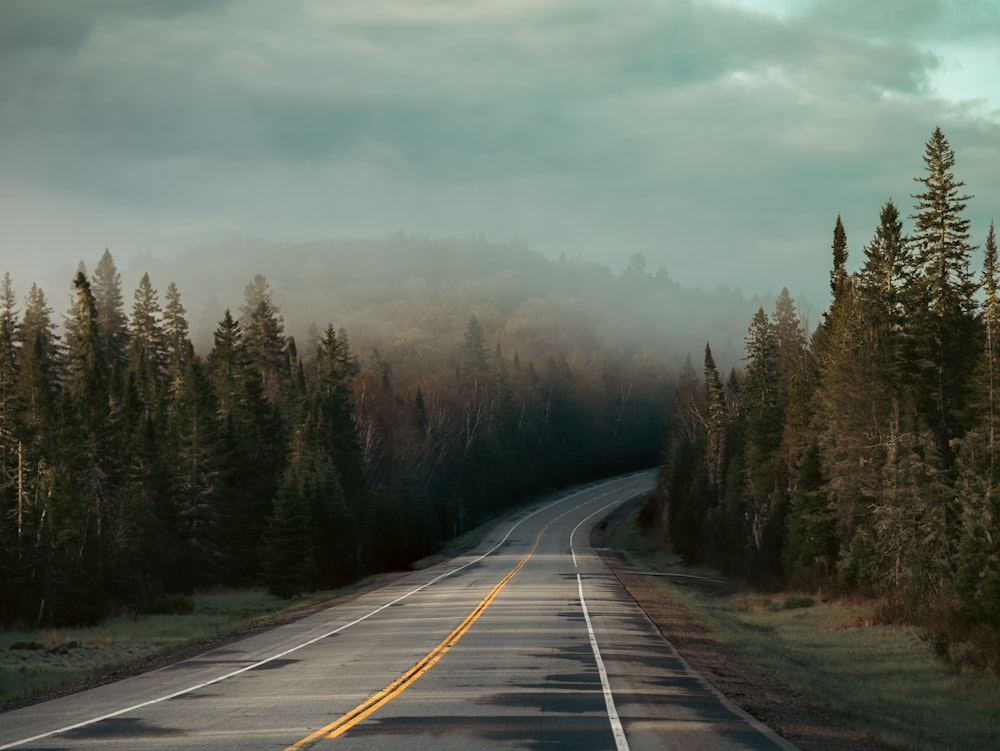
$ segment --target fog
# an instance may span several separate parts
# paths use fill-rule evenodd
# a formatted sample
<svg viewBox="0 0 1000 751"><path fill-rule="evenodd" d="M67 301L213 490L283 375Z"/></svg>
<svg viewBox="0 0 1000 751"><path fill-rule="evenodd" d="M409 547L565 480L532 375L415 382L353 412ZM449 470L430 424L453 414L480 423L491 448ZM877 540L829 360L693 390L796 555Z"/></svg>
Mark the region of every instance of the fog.
<svg viewBox="0 0 1000 751"><path fill-rule="evenodd" d="M585 367L597 360L645 358L675 368L689 353L698 367L705 343L709 339L721 368L739 366L748 322L759 306L771 312L777 293L749 298L734 289L699 290L675 281L665 269L646 268L645 258L636 253L626 268L617 270L577 259L550 259L523 242L493 243L481 237L441 238L397 234L379 238L347 238L315 243L275 243L246 239L193 249L171 258L147 254L120 259L111 251L121 277L125 313L131 312L133 293L142 274L148 273L161 301L170 282L178 286L196 349L204 354L212 347L212 333L227 308L238 318L247 286L258 273L266 278L283 317L286 334L295 338L301 352L309 347L310 333L331 323L347 331L355 351L364 357L374 349L395 368L415 376L419 369L453 356L470 315L477 316L492 346L528 362L563 353L573 364ZM58 322L68 308L71 281L79 262L45 266L36 277L11 268L17 298L22 302L32 282L43 288ZM804 300L799 303L810 328L819 320L816 309ZM91 273L101 255L80 259Z"/></svg>

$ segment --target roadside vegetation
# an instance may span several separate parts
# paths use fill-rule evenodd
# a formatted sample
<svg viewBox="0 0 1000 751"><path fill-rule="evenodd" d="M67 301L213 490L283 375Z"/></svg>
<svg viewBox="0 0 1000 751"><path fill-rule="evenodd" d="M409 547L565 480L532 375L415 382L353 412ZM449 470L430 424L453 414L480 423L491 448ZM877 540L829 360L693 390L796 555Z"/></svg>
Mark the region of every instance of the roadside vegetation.
<svg viewBox="0 0 1000 751"><path fill-rule="evenodd" d="M186 595L166 595L150 603L146 613L112 616L94 626L0 630L0 711L123 676L212 648L214 644L303 615L379 580L381 574L339 589L310 592L292 599L280 597L260 588L222 589ZM422 569L461 554L478 544L494 522L489 520L445 543L438 552L412 563L412 569Z"/></svg>
<svg viewBox="0 0 1000 751"><path fill-rule="evenodd" d="M44 290L33 284L21 305L10 274L0 277L0 628L60 628L99 624L108 617L144 613L161 598L226 588L261 587L282 597L343 586L375 572L403 568L534 492L654 464L664 441L671 377L680 360L663 341L628 328L632 309L649 332L658 300L686 295L666 274L648 274L640 257L619 277L600 267L548 260L521 244L501 246L399 238L357 247L302 246L283 256L282 284L297 316L342 311L359 333L316 317L292 336L270 281L258 272L228 308L216 298L202 306L215 321L210 342L195 343L179 286L169 283L163 301L147 272L140 277L128 311L122 280L110 251L105 251L91 273L81 264L71 283L70 302L61 326ZM257 247L243 265L277 252Z"/></svg>
<svg viewBox="0 0 1000 751"><path fill-rule="evenodd" d="M10 629L0 632L0 710L42 696L125 675L134 670L193 648L208 648L214 642L282 618L290 617L338 595L336 591L316 592L292 601L272 595L261 589L239 589L164 597L150 604L149 613L109 617L98 625L24 630Z"/></svg>
<svg viewBox="0 0 1000 751"><path fill-rule="evenodd" d="M908 230L893 200L885 202L856 270L850 268L846 229L838 215L832 237L831 303L815 332L808 332L786 291L780 295L771 316L761 308L749 323L744 369L721 372L707 344L701 375L689 362L679 375L659 493L644 510L645 523L657 527L684 561L712 565L734 576L774 588L795 586L882 601L881 620L914 625L927 647L954 668L1000 675L1000 389L1000 271L994 227L980 228L983 247L981 272L973 271L974 236L964 211L969 200L953 171L956 156L939 128L927 142Z"/></svg>
<svg viewBox="0 0 1000 751"><path fill-rule="evenodd" d="M762 591L732 579L726 588L684 577L699 576L717 580L725 575L713 568L686 566L678 556L666 553L663 545L640 530L635 509L613 531L612 547L624 553L632 566L651 573L684 575L651 577L665 596L688 611L725 650L846 726L860 730L887 748L920 750L997 748L1000 744L1000 681L988 675L952 669L934 655L915 626L885 622L886 599L829 596L820 591L788 589Z"/></svg>

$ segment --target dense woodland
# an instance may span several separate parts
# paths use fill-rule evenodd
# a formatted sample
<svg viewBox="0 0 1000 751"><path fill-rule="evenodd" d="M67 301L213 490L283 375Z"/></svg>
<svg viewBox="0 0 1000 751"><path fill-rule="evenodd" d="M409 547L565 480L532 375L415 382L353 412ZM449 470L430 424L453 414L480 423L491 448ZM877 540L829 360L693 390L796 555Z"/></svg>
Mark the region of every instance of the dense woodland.
<svg viewBox="0 0 1000 751"><path fill-rule="evenodd" d="M751 579L878 595L885 602L882 616L917 623L941 654L956 664L1000 670L1000 322L997 244L992 224L986 236L981 274L970 268L975 246L963 212L970 198L954 174L955 153L939 128L927 143L908 235L896 204L886 201L857 271L849 272L847 235L838 215L832 239L831 305L810 337L786 292L769 316L762 307L751 320L746 340L745 368L721 373L707 344L700 376L689 361L681 370L671 416L667 453L658 496L643 509L647 524L666 523L673 546L689 560L715 564Z"/></svg>
<svg viewBox="0 0 1000 751"><path fill-rule="evenodd" d="M404 566L491 515L538 492L568 483L659 463L678 358L654 335L658 299L665 310L691 296L662 273L647 273L640 256L619 276L592 265L546 259L522 245L398 238L336 247L247 245L243 250L180 258L177 266L149 265L158 273L193 265L205 281L192 297L198 310L215 309L208 336L196 334L178 285L169 283L162 298L147 273L140 274L129 304L111 252L71 278L68 307L60 320L37 283L20 299L8 274L0 285L0 619L5 624L50 625L96 621L112 612L141 612L199 588L264 585L282 596L337 585L376 570ZM276 266L276 284L251 272L231 295L235 269L260 261ZM746 307L748 302L728 292L704 300ZM337 324L313 324L323 314L342 315ZM287 326L280 301L288 300L294 323Z"/></svg>

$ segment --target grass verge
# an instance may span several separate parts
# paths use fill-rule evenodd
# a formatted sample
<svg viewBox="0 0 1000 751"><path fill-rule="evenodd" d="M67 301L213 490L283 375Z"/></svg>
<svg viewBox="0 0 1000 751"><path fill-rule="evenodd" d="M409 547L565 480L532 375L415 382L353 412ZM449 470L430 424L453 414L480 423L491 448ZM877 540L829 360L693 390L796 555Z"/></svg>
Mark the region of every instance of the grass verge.
<svg viewBox="0 0 1000 751"><path fill-rule="evenodd" d="M737 657L844 724L862 730L879 743L900 749L1000 749L1000 681L994 678L949 671L909 627L876 625L876 602L825 599L821 593L786 592L762 594L738 585L722 590L693 586L698 580L660 576L654 580L667 596L690 612L709 634ZM610 543L627 557L631 565L646 571L718 578L718 573L687 568L644 537L637 529L634 512L617 525Z"/></svg>
<svg viewBox="0 0 1000 751"><path fill-rule="evenodd" d="M190 598L189 607L174 609L188 611L111 618L94 627L39 630L0 630L0 710L31 699L116 673L199 644L204 644L275 618L287 617L333 598L342 592L319 592L290 601L275 597L262 590L234 590L198 594Z"/></svg>
<svg viewBox="0 0 1000 751"><path fill-rule="evenodd" d="M0 630L0 712L62 692L76 690L97 681L140 669L163 657L180 656L187 650L244 632L252 627L291 616L359 589L376 576L338 590L313 593L288 601L256 589L223 591L196 594L192 597L166 598L155 609L163 612L132 617L126 616L111 618L94 627L38 630ZM496 523L495 518L447 542L440 552L415 562L411 569L423 569L475 547Z"/></svg>
<svg viewBox="0 0 1000 751"><path fill-rule="evenodd" d="M132 617L126 616L111 618L94 627L38 630L0 630L0 711L66 691L76 690L93 682L134 671L163 658L182 655L187 650L244 632L255 626L290 617L363 587L367 579L339 590L311 593L293 600L284 600L257 589L222 591L196 594L192 597L166 598L155 609L163 612ZM412 564L412 569L423 569L473 548L496 523L493 519L448 542L440 552Z"/></svg>

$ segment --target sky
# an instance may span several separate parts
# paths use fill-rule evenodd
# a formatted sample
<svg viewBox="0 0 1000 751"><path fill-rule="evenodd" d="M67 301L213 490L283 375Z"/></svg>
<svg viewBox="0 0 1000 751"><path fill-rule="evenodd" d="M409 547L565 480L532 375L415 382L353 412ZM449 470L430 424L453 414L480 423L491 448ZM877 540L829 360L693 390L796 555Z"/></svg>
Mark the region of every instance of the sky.
<svg viewBox="0 0 1000 751"><path fill-rule="evenodd" d="M519 237L547 256L596 261L620 272L636 252L687 286L740 288L748 296L788 290L825 307L833 225L842 214L854 268L888 198L910 214L926 141L940 126L956 153L956 177L966 183L974 243L982 244L991 220L1000 215L1000 12L997 0L589 0L89 0L1 0L0 11L0 264L21 291L56 267L94 264L107 247L120 267L147 253L160 258L230 240L312 241L348 236L380 237L398 232L444 237L481 235L501 243Z"/></svg>

